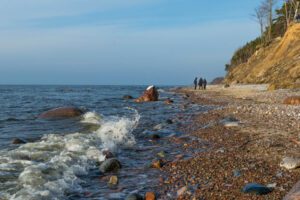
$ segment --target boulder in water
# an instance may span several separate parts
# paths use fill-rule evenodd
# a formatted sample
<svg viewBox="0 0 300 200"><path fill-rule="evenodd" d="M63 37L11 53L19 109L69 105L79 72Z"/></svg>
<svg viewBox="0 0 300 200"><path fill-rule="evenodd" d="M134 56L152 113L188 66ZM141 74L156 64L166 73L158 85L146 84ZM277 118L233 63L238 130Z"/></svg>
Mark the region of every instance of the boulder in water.
<svg viewBox="0 0 300 200"><path fill-rule="evenodd" d="M52 109L43 113L40 116L39 114L39 118L48 119L66 118L71 118L80 116L84 113L81 109L74 107L60 107L58 108Z"/></svg>
<svg viewBox="0 0 300 200"><path fill-rule="evenodd" d="M124 95L123 98L124 100L128 100L133 99L133 97L129 95Z"/></svg>
<svg viewBox="0 0 300 200"><path fill-rule="evenodd" d="M155 86L151 85L153 86L149 86L144 92L143 95L139 97L139 98L134 101L137 102L145 102L158 101L159 94Z"/></svg>
<svg viewBox="0 0 300 200"><path fill-rule="evenodd" d="M291 96L293 97L289 97L284 100L284 104L291 105L300 105L300 96Z"/></svg>
<svg viewBox="0 0 300 200"><path fill-rule="evenodd" d="M23 140L18 138L14 138L16 139L13 139L11 143L14 144L23 144L27 143Z"/></svg>
<svg viewBox="0 0 300 200"><path fill-rule="evenodd" d="M121 163L115 158L111 158L106 160L100 165L100 171L104 173L109 172L116 171L120 169L121 167Z"/></svg>

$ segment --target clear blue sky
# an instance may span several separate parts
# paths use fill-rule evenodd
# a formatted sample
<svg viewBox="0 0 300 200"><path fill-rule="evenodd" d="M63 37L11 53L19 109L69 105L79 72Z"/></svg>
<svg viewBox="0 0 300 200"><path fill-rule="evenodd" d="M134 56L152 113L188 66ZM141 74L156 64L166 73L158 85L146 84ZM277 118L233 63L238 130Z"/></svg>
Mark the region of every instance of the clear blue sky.
<svg viewBox="0 0 300 200"><path fill-rule="evenodd" d="M259 27L251 18L251 13L261 0L214 0L73 0L1 0L0 13L0 84L190 84L195 76L203 76L209 78L225 75L224 66L236 49L259 34Z"/></svg>

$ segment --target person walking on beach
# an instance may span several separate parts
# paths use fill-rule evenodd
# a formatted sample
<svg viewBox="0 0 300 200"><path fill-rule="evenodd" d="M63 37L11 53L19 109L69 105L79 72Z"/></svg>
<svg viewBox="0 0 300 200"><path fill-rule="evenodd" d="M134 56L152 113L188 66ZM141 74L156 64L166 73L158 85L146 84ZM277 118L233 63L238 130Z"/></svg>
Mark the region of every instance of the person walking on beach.
<svg viewBox="0 0 300 200"><path fill-rule="evenodd" d="M194 90L198 89L197 88L197 84L198 80L197 82L197 76L194 80Z"/></svg>
<svg viewBox="0 0 300 200"><path fill-rule="evenodd" d="M206 90L207 82L207 81L204 77L203 84L203 89Z"/></svg>
<svg viewBox="0 0 300 200"><path fill-rule="evenodd" d="M204 79L200 78L198 83L199 89L199 90L202 89L203 81L203 80Z"/></svg>

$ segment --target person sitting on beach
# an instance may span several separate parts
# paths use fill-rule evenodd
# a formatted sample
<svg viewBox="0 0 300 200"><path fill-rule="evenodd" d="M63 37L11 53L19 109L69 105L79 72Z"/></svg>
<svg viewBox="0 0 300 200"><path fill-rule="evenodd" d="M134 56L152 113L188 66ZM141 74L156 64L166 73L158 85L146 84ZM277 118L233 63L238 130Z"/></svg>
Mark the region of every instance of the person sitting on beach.
<svg viewBox="0 0 300 200"><path fill-rule="evenodd" d="M197 84L198 80L197 82L197 76L194 80L194 90L198 89L197 88Z"/></svg>
<svg viewBox="0 0 300 200"><path fill-rule="evenodd" d="M207 82L207 80L205 78L203 81L203 89L206 90Z"/></svg>
<svg viewBox="0 0 300 200"><path fill-rule="evenodd" d="M204 79L200 78L198 83L199 89L202 89L203 81L203 80Z"/></svg>

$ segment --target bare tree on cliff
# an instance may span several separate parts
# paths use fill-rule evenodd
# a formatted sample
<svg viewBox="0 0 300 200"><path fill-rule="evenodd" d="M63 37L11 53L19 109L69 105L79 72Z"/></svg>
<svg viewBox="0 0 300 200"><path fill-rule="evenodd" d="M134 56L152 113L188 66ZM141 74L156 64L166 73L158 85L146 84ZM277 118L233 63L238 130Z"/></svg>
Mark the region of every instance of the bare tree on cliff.
<svg viewBox="0 0 300 200"><path fill-rule="evenodd" d="M273 10L275 5L277 1L278 0L264 0L262 3L261 8L267 17L268 25L268 40L269 42L272 38L272 34L273 18Z"/></svg>
<svg viewBox="0 0 300 200"><path fill-rule="evenodd" d="M261 35L261 39L263 39L264 32L265 26L265 20L266 14L261 4L260 6L256 7L258 8L255 8L254 12L253 17L255 17L255 20L259 23L260 27Z"/></svg>
<svg viewBox="0 0 300 200"><path fill-rule="evenodd" d="M287 0L284 2L285 12L286 23L287 27L288 27L291 21L296 19L297 16L299 11L300 0Z"/></svg>

